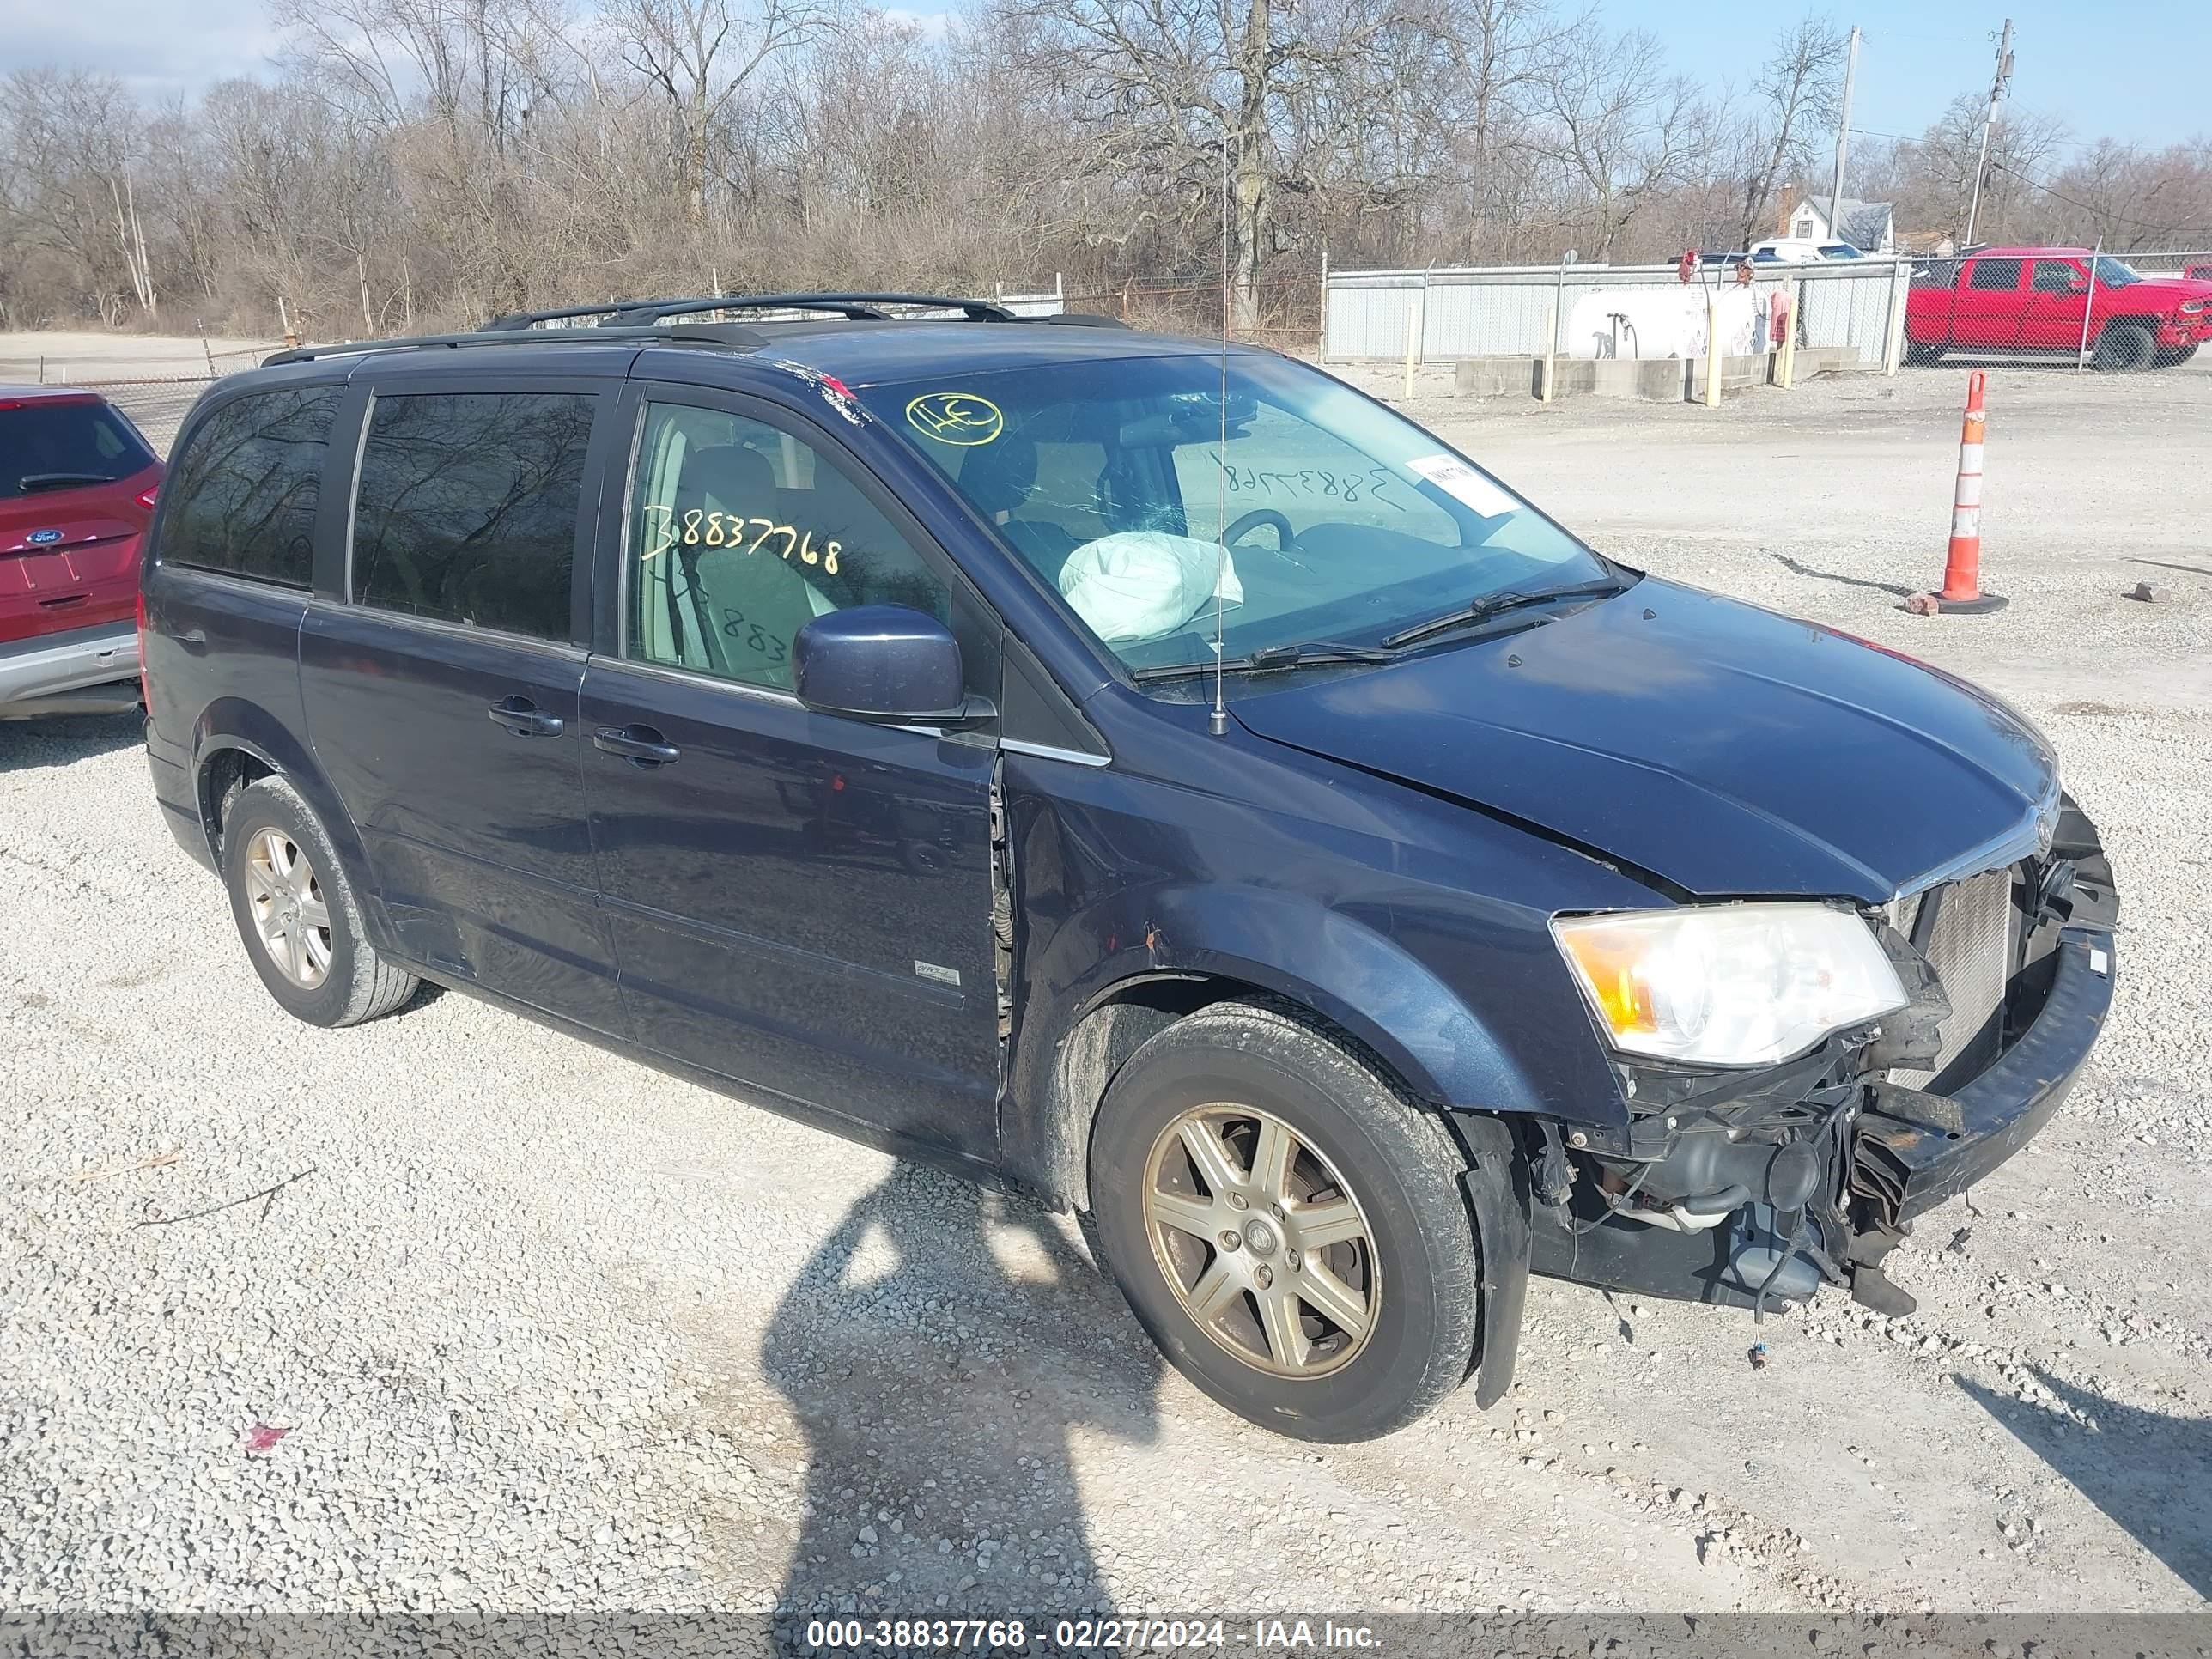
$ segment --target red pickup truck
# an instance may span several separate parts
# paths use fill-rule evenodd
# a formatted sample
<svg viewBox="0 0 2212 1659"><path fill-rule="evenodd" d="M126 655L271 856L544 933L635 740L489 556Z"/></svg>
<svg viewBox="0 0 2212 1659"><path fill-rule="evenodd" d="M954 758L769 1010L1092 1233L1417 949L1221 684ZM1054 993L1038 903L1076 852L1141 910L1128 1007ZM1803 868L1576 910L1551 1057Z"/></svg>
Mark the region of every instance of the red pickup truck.
<svg viewBox="0 0 2212 1659"><path fill-rule="evenodd" d="M2212 290L2201 282L2142 276L2116 258L2068 248L1990 247L1957 258L1920 261L1913 270L1905 318L1905 362L1932 364L1948 350L2076 355L2083 346L2085 312L2094 368L2130 371L2185 362L2212 333Z"/></svg>

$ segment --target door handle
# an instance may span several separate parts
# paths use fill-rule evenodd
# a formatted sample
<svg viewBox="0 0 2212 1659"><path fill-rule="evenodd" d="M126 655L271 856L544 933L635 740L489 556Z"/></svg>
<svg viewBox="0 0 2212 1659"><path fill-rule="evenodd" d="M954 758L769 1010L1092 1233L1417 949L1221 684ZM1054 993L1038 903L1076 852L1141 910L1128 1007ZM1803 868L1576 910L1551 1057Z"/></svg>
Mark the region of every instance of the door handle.
<svg viewBox="0 0 2212 1659"><path fill-rule="evenodd" d="M540 713L530 699L518 696L512 696L490 705L487 712L490 720L520 737L558 735L564 730L565 722L562 718Z"/></svg>
<svg viewBox="0 0 2212 1659"><path fill-rule="evenodd" d="M675 762L681 753L679 747L665 741L659 731L647 725L634 724L623 726L598 728L592 738L594 746L602 751L628 759L633 765L655 767Z"/></svg>

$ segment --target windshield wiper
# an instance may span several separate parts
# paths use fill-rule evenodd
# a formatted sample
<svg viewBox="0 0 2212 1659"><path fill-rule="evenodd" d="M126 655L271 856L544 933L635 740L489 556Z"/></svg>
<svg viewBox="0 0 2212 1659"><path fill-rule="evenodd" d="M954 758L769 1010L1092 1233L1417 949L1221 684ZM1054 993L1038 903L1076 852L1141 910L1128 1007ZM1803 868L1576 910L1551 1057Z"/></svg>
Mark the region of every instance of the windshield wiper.
<svg viewBox="0 0 2212 1659"><path fill-rule="evenodd" d="M1266 672L1326 663L1382 663L1394 660L1398 653L1390 649L1345 643L1322 641L1269 646L1244 655L1225 658L1219 665L1224 673ZM1193 662L1154 665L1132 670L1131 679L1140 682L1194 677L1213 672L1216 665L1209 659Z"/></svg>
<svg viewBox="0 0 2212 1659"><path fill-rule="evenodd" d="M1474 625L1519 609L1573 599L1609 597L1625 590L1628 584L1616 580L1569 586L1492 595L1387 637L1381 643L1385 649L1397 650L1449 630Z"/></svg>
<svg viewBox="0 0 2212 1659"><path fill-rule="evenodd" d="M20 493L27 494L50 489L115 482L109 475L59 471L25 475L17 481Z"/></svg>

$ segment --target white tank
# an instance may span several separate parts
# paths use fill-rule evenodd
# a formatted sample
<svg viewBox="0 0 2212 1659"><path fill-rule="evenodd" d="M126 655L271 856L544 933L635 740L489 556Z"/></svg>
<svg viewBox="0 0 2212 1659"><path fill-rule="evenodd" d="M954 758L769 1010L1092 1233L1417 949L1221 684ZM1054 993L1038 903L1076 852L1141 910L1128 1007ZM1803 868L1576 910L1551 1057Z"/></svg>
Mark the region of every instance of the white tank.
<svg viewBox="0 0 2212 1659"><path fill-rule="evenodd" d="M1695 284L1649 284L1594 289L1572 304L1562 343L1564 356L1577 358L1608 357L1656 359L1704 356L1706 349L1708 286ZM1768 312L1765 293L1729 283L1717 294L1720 335L1724 356L1752 355L1765 349L1764 322Z"/></svg>

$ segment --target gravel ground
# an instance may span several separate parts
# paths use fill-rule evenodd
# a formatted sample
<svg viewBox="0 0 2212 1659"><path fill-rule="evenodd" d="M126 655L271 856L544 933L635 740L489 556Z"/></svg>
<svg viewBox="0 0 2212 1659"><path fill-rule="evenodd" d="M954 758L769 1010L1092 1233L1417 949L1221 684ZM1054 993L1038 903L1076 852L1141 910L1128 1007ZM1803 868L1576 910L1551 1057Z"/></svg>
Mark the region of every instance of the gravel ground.
<svg viewBox="0 0 2212 1659"><path fill-rule="evenodd" d="M216 884L177 852L157 820L130 720L0 726L0 1607L23 1609L1060 1609L2197 1610L2212 1593L2212 981L2203 973L2212 822L2212 372L2119 380L1992 371L1986 581L2014 599L1995 617L1914 619L1893 607L1940 574L1962 374L1946 369L1743 397L1720 410L1466 403L1425 393L1413 410L1605 547L1668 574L1834 623L1987 680L2042 723L2110 847L2125 901L2119 1002L2093 1066L2060 1119L1992 1181L1930 1218L1890 1264L1922 1311L1887 1321L1832 1293L1776 1322L1538 1281L1513 1395L1486 1415L1466 1395L1387 1443L1317 1451L1243 1426L1158 1364L1070 1223L795 1127L449 994L350 1033L310 1030L282 1015L249 970ZM2119 597L2145 577L2172 591L2163 604Z"/></svg>

